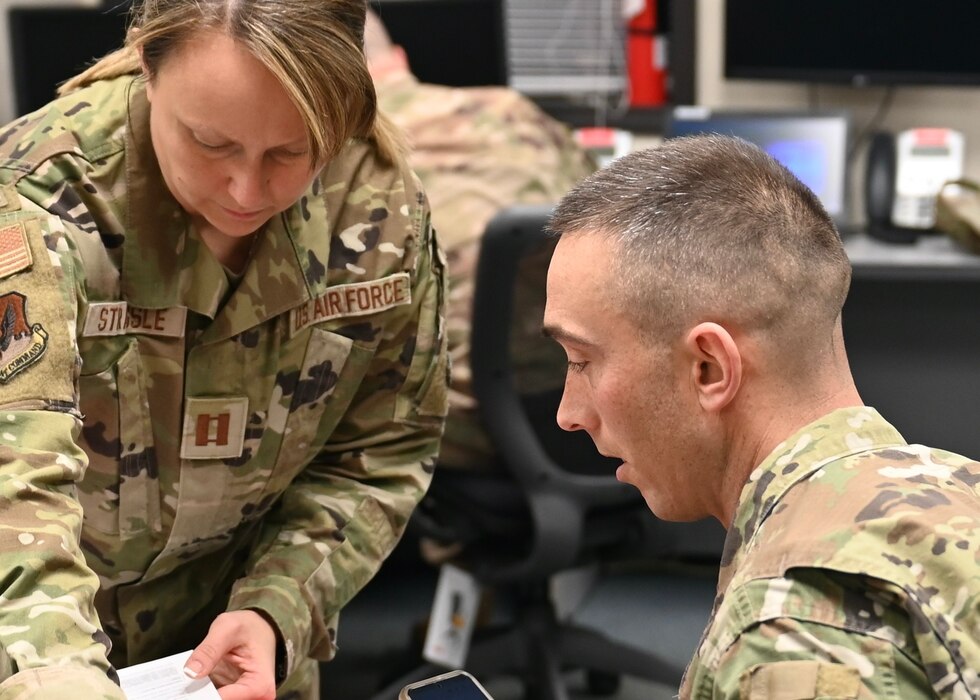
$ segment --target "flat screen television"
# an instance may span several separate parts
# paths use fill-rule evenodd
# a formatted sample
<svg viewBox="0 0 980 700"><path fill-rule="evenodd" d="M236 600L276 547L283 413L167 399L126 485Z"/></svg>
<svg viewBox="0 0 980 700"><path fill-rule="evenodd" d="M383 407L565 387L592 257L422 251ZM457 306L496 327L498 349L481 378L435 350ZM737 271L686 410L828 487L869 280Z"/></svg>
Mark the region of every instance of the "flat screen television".
<svg viewBox="0 0 980 700"><path fill-rule="evenodd" d="M980 2L967 0L856 0L727 0L725 23L725 77L801 81L848 83L855 85L931 84L980 85L980 53L977 49L977 33L980 26Z"/></svg>

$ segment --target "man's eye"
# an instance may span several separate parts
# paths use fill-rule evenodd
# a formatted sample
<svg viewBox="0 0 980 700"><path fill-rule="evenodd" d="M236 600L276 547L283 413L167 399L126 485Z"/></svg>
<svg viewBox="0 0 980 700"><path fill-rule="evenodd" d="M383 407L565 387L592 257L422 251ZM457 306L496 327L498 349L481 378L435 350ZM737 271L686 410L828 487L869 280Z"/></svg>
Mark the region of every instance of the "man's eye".
<svg viewBox="0 0 980 700"><path fill-rule="evenodd" d="M569 371L578 372L582 372L588 363L583 361L584 362L576 362L568 361L567 363Z"/></svg>

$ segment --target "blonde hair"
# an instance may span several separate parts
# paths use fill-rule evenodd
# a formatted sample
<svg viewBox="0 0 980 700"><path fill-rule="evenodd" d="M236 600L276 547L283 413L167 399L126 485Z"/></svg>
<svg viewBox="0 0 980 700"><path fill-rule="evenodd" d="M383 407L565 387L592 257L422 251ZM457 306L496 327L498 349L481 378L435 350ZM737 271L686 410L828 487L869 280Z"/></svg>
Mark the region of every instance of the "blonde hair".
<svg viewBox="0 0 980 700"><path fill-rule="evenodd" d="M381 157L390 164L400 162L406 150L399 130L379 111L374 86L363 56L363 47L366 0L142 0L134 3L125 44L58 88L62 95L100 80L146 71L151 82L168 56L202 31L219 30L242 44L279 80L300 114L307 129L313 162L325 162L337 154L352 137L373 140Z"/></svg>

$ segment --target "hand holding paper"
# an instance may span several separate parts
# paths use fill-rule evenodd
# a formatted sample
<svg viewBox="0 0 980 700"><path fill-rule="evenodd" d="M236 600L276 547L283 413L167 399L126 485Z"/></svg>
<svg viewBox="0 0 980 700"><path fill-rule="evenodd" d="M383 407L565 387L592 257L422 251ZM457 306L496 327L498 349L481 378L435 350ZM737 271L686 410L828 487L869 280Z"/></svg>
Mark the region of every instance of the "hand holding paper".
<svg viewBox="0 0 980 700"><path fill-rule="evenodd" d="M189 677L196 678L210 677L218 688L221 700L274 700L276 691L275 680L276 634L269 622L254 610L243 610L222 613L213 622L206 637L190 655L184 670Z"/></svg>

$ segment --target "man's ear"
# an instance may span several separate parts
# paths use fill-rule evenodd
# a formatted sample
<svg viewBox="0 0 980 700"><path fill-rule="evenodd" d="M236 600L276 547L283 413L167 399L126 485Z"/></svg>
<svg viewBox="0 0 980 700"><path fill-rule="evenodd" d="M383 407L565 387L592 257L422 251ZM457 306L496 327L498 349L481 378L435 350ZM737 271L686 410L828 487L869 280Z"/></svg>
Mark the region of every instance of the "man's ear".
<svg viewBox="0 0 980 700"><path fill-rule="evenodd" d="M704 410L717 414L732 402L740 387L742 379L742 359L738 346L730 333L721 325L711 322L703 322L688 331L684 341L684 345L691 363L690 367L692 384L697 393L699 402Z"/></svg>

